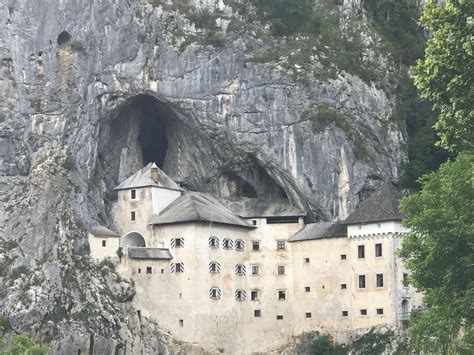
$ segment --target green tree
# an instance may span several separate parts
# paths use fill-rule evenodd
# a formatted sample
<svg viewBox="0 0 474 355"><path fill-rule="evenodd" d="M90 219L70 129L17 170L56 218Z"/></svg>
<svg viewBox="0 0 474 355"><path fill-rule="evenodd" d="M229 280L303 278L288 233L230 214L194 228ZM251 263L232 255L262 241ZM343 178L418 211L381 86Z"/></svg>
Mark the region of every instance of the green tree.
<svg viewBox="0 0 474 355"><path fill-rule="evenodd" d="M474 170L474 152L463 152L456 159L443 164L437 172L426 175L420 179L421 191L403 199L400 207L405 216L404 224L412 231L406 235L399 253L411 273L410 282L420 291L424 293L424 301L427 308L413 316L409 329L412 345L427 351L442 351L446 352L456 346L456 352L461 353L461 349L468 349L465 353L474 353L473 333L474 307Z"/></svg>
<svg viewBox="0 0 474 355"><path fill-rule="evenodd" d="M428 3L420 20L420 24L431 31L431 38L428 40L424 58L418 60L415 66L411 68L410 73L423 98L428 99L439 114L435 127L438 133L439 145L453 151L459 151L473 148L474 136L474 90L473 86L474 76L474 0L447 0L445 6L439 6Z"/></svg>
<svg viewBox="0 0 474 355"><path fill-rule="evenodd" d="M11 342L5 349L5 342L0 342L0 355L47 355L50 350L47 346L39 345L33 343L29 336L25 335L14 335Z"/></svg>

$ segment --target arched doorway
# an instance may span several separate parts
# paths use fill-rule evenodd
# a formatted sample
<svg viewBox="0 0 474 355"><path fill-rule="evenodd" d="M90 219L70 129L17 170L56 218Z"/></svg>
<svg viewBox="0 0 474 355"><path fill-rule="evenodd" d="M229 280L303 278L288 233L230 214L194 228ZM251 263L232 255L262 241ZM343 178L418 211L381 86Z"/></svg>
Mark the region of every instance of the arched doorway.
<svg viewBox="0 0 474 355"><path fill-rule="evenodd" d="M122 247L146 247L145 239L144 239L142 235L136 232L134 232L127 234L123 239L122 243Z"/></svg>

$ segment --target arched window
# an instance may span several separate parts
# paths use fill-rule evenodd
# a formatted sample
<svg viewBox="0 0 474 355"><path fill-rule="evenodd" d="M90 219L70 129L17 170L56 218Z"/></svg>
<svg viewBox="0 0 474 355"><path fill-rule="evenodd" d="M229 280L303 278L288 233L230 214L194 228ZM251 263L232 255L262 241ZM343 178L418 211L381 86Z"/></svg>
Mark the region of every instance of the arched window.
<svg viewBox="0 0 474 355"><path fill-rule="evenodd" d="M209 292L209 297L216 300L221 298L221 290L217 287L212 287Z"/></svg>
<svg viewBox="0 0 474 355"><path fill-rule="evenodd" d="M231 239L225 238L223 241L223 249L230 250L234 249L233 248L233 241Z"/></svg>
<svg viewBox="0 0 474 355"><path fill-rule="evenodd" d="M122 247L146 247L146 245L145 240L141 234L134 232L128 234L123 238L122 243Z"/></svg>
<svg viewBox="0 0 474 355"><path fill-rule="evenodd" d="M215 261L211 261L209 264L209 272L212 273L220 273L220 265L219 263Z"/></svg>
<svg viewBox="0 0 474 355"><path fill-rule="evenodd" d="M240 301L245 301L246 297L246 293L245 290L239 289L235 291L235 300Z"/></svg>
<svg viewBox="0 0 474 355"><path fill-rule="evenodd" d="M246 269L245 265L241 264L237 264L235 267L235 274L239 276L244 276L246 273Z"/></svg>
<svg viewBox="0 0 474 355"><path fill-rule="evenodd" d="M219 238L215 236L211 236L209 239L209 247L214 248L219 248L220 242L219 243Z"/></svg>
<svg viewBox="0 0 474 355"><path fill-rule="evenodd" d="M240 251L244 251L245 248L245 244L243 240L237 239L235 242L235 250Z"/></svg>

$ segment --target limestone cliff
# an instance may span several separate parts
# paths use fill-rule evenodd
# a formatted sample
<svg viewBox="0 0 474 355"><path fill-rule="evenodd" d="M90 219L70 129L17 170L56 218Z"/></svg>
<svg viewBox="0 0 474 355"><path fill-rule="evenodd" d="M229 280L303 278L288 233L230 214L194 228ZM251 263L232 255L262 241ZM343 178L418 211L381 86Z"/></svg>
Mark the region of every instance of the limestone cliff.
<svg viewBox="0 0 474 355"><path fill-rule="evenodd" d="M114 198L111 188L147 161L156 160L170 176L189 188L226 197L237 194L267 198L286 197L308 212L308 220L329 220L347 217L363 195L381 180L399 177L401 164L406 158L404 134L390 118L395 103L388 77L371 81L341 70L329 76L312 74L335 69L324 64L324 55L311 54L311 62L297 63L298 50L283 52L272 59L261 59L286 39L273 39L266 23L250 22L238 4L252 12L251 2L211 0L169 2L137 0L112 1L96 0L2 0L0 4L0 194L0 305L15 332L32 332L60 353L75 353L93 348L96 353L113 353L127 346L148 353L190 351L162 333L157 325L139 322L129 302L133 295L133 285L116 277L110 264L93 265L88 259L85 235L88 225L110 225L110 203ZM375 44L381 39L370 33L363 39L375 73L391 72L391 65ZM339 11L348 16L360 8L357 1L340 1Z"/></svg>

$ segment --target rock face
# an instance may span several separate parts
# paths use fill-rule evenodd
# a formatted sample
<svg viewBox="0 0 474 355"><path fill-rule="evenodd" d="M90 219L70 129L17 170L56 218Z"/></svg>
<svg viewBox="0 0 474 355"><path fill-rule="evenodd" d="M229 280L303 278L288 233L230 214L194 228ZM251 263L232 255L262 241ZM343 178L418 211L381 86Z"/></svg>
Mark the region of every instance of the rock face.
<svg viewBox="0 0 474 355"><path fill-rule="evenodd" d="M313 80L301 82L270 63L253 63L245 60L250 52L266 45L252 33L244 31L230 33L220 46L189 44L184 46L171 34L180 12L155 0L152 5L148 1L3 0L0 6L0 193L0 305L16 332L33 331L42 341L49 341L55 352L67 354L93 349L95 353L112 353L128 346L146 353L192 351L160 333L158 326L139 321L129 301L133 296L133 287L125 281L114 279L112 266L92 264L88 258L85 239L87 226L110 223L109 208L114 196L111 187L150 160L156 160L170 176L189 188L226 197L236 194L253 197L289 197L297 206L308 210L308 220L331 220L345 217L354 209L365 192L385 178L398 179L401 164L406 158L404 135L388 118L395 104L386 92L349 74L324 81ZM350 131L333 124L315 132L313 120L304 115L316 103L323 103L350 119L350 130L362 133L358 142L350 139ZM213 6L228 14L233 11L221 1L197 1L194 7ZM199 31L189 24L190 31Z"/></svg>

